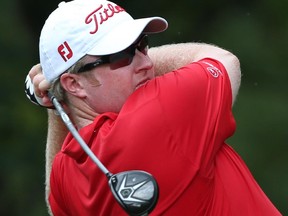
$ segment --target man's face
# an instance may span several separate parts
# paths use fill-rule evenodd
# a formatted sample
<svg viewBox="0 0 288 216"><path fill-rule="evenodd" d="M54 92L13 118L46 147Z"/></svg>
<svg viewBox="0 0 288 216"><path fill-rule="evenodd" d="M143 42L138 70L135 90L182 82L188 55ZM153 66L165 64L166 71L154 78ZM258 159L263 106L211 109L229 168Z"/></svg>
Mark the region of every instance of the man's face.
<svg viewBox="0 0 288 216"><path fill-rule="evenodd" d="M149 56L137 50L136 51L132 61L129 65L115 69L110 68L109 64L104 64L99 66L88 72L94 74L90 74L96 79L89 79L88 76L85 76L86 82L84 86L86 94L85 101L87 105L92 108L95 112L99 113L108 112L119 112L127 99L133 92L143 85L148 81L154 78L154 73L153 64ZM98 57L87 56L86 61L87 63L95 61Z"/></svg>

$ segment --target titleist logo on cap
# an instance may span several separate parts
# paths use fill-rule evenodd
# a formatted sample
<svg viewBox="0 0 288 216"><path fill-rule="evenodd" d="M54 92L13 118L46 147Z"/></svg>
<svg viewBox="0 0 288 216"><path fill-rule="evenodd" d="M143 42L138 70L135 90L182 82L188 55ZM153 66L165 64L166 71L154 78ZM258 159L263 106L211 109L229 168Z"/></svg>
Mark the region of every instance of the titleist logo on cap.
<svg viewBox="0 0 288 216"><path fill-rule="evenodd" d="M95 26L93 31L90 31L91 34L95 34L98 30L99 26L110 18L114 16L114 14L119 13L126 10L117 5L107 4L106 8L102 5L101 5L87 16L85 20L86 25L87 24L94 23Z"/></svg>

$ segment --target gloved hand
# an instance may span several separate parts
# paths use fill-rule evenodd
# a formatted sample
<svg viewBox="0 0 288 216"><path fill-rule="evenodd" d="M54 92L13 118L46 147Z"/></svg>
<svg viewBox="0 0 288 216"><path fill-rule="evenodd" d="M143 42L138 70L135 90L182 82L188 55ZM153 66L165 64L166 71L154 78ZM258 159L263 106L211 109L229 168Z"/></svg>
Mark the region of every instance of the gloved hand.
<svg viewBox="0 0 288 216"><path fill-rule="evenodd" d="M51 84L47 82L42 72L42 69L40 64L35 64L30 70L26 78L25 83L25 93L28 99L33 103L40 106L48 108L54 108L54 107L49 98L47 94Z"/></svg>

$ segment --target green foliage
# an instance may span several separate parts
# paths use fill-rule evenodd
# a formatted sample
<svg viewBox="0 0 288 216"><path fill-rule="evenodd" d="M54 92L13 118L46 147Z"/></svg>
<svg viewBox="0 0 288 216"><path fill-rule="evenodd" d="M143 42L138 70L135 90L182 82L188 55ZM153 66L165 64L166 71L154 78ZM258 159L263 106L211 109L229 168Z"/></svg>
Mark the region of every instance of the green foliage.
<svg viewBox="0 0 288 216"><path fill-rule="evenodd" d="M154 16L164 16L169 22L169 29L160 35L156 35L151 38L152 45L158 45L166 43L192 41L212 43L230 50L238 56L241 62L243 75L242 84L237 102L234 107L234 111L238 127L237 132L228 142L240 153L264 191L283 214L288 214L287 202L288 198L288 188L286 184L288 180L287 159L286 155L288 151L287 125L288 121L287 78L286 60L288 51L288 1L279 1L265 0L261 1L235 0L204 1L196 0L172 1L114 1L121 5L135 17ZM41 28L47 16L57 5L59 1L53 0L48 1L26 0L1 0L0 4L1 28L0 41L2 70L1 75L2 81L0 94L1 98L0 109L1 120L0 125L2 150L0 154L0 186L1 194L0 215L47 215L44 198L44 162L46 129L46 111L29 103L24 94L24 79L31 66L38 62L38 39Z"/></svg>

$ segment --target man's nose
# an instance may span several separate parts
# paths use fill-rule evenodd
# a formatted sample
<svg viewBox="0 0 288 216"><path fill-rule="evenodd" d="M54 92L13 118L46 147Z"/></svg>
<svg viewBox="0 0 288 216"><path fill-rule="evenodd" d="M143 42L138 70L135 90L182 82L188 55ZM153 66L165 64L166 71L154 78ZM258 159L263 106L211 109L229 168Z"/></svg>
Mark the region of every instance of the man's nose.
<svg viewBox="0 0 288 216"><path fill-rule="evenodd" d="M153 63L149 56L136 49L134 59L137 70L135 70L140 72L144 70L146 71L152 69L153 67Z"/></svg>

